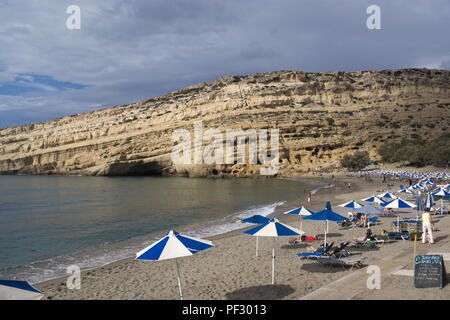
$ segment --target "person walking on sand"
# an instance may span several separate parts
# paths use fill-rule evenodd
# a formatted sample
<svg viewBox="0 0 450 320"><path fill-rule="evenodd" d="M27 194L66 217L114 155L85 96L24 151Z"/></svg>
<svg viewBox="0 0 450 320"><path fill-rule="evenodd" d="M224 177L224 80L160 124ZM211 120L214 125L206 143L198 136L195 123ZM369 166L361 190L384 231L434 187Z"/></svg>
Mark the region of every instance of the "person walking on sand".
<svg viewBox="0 0 450 320"><path fill-rule="evenodd" d="M307 200L310 207L311 203L312 193L310 192L309 191Z"/></svg>
<svg viewBox="0 0 450 320"><path fill-rule="evenodd" d="M434 242L432 231L433 227L433 221L429 211L429 209L422 214L422 224L423 228L422 239L422 243L425 244L427 240L428 240L430 244L433 244Z"/></svg>

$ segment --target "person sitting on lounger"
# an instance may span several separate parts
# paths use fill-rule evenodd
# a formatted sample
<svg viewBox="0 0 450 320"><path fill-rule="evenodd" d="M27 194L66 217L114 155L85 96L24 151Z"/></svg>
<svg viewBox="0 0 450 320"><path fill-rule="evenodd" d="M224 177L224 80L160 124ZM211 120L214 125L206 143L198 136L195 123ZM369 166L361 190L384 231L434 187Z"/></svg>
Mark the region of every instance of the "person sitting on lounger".
<svg viewBox="0 0 450 320"><path fill-rule="evenodd" d="M354 240L363 242L368 241L373 241L374 239L374 235L373 235L371 230L369 227L366 232L366 235L363 237L354 238Z"/></svg>
<svg viewBox="0 0 450 320"><path fill-rule="evenodd" d="M362 224L365 228L367 225L367 218L366 214L363 213L360 220L360 224Z"/></svg>
<svg viewBox="0 0 450 320"><path fill-rule="evenodd" d="M312 241L319 240L321 239L317 236L319 235L309 236L304 235L300 236L296 237L298 238L292 239L288 242L291 243L295 243L293 244L300 243L306 241Z"/></svg>

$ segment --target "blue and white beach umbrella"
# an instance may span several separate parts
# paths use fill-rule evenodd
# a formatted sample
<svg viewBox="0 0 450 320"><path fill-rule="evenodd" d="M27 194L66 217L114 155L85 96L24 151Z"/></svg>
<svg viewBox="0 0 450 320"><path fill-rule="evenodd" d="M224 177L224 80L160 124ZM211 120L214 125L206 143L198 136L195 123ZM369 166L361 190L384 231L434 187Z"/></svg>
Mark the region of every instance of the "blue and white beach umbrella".
<svg viewBox="0 0 450 320"><path fill-rule="evenodd" d="M432 193L433 197L440 198L441 206L441 211L443 211L444 203L443 204L444 199L450 197L450 193L445 190L445 188L441 188L437 191Z"/></svg>
<svg viewBox="0 0 450 320"><path fill-rule="evenodd" d="M385 215L386 213L386 212L382 210L371 205L365 205L361 207L353 209L351 212L356 213L364 213L367 215L374 215L372 214Z"/></svg>
<svg viewBox="0 0 450 320"><path fill-rule="evenodd" d="M285 212L283 213L286 214L295 215L299 215L300 217L300 230L302 230L302 221L303 221L302 217L304 216L308 216L312 214L314 214L314 212L302 206Z"/></svg>
<svg viewBox="0 0 450 320"><path fill-rule="evenodd" d="M424 204L424 203L420 195L416 197L415 208L413 209L417 211L416 221L417 220L419 219L419 213L423 212L425 207Z"/></svg>
<svg viewBox="0 0 450 320"><path fill-rule="evenodd" d="M240 221L245 223L260 224L264 224L268 223L270 219L266 217L259 215L253 215L253 216L243 219L240 220ZM256 256L258 256L258 250L259 244L258 237L256 237Z"/></svg>
<svg viewBox="0 0 450 320"><path fill-rule="evenodd" d="M352 200L350 201L339 205L340 207L353 208L358 208L362 207L362 205L358 203L354 200Z"/></svg>
<svg viewBox="0 0 450 320"><path fill-rule="evenodd" d="M431 208L434 202L433 197L431 193L428 193L426 199L425 204L425 208Z"/></svg>
<svg viewBox="0 0 450 320"><path fill-rule="evenodd" d="M378 197L374 195L371 195L373 196L364 199L360 199L363 201L370 202L378 203L376 204L380 205L382 204L385 203L383 200Z"/></svg>
<svg viewBox="0 0 450 320"><path fill-rule="evenodd" d="M306 217L303 219L307 220L326 221L325 230L324 244L324 248L326 247L327 243L326 241L328 229L328 221L331 221L340 222L348 219L330 210L325 209L314 214Z"/></svg>
<svg viewBox="0 0 450 320"><path fill-rule="evenodd" d="M240 220L240 222L248 223L259 224L263 224L267 223L270 219L266 217L259 215L253 215L253 216L246 218Z"/></svg>
<svg viewBox="0 0 450 320"><path fill-rule="evenodd" d="M414 208L415 206L415 205L403 200L399 198L398 198L391 201L381 205L382 207L394 209L405 208Z"/></svg>
<svg viewBox="0 0 450 320"><path fill-rule="evenodd" d="M8 280L0 280L0 300L40 300L44 295L43 293L32 286L26 281Z"/></svg>
<svg viewBox="0 0 450 320"><path fill-rule="evenodd" d="M444 197L450 197L450 193L448 192L443 188L437 191L432 193L433 196Z"/></svg>
<svg viewBox="0 0 450 320"><path fill-rule="evenodd" d="M393 194L389 192L386 192L378 195L376 196L379 198L394 199L399 198Z"/></svg>
<svg viewBox="0 0 450 320"><path fill-rule="evenodd" d="M280 222L276 218L272 218L267 224L261 225L251 229L243 232L245 234L259 237L260 236L269 237L273 237L273 241L275 242L275 237L288 236L302 235L305 233L302 231L287 225ZM276 283L275 282L275 255L274 246L273 244L272 255L272 284Z"/></svg>
<svg viewBox="0 0 450 320"><path fill-rule="evenodd" d="M284 212L284 214L288 214L295 215L305 216L309 215L314 214L314 212L308 209L303 206L301 207L300 207Z"/></svg>
<svg viewBox="0 0 450 320"><path fill-rule="evenodd" d="M175 231L170 230L165 237L140 251L136 255L136 260L144 260L157 261L175 258L176 260L176 265L180 295L181 301L183 298L178 263L176 258L192 255L204 250L214 247L211 241L182 235Z"/></svg>

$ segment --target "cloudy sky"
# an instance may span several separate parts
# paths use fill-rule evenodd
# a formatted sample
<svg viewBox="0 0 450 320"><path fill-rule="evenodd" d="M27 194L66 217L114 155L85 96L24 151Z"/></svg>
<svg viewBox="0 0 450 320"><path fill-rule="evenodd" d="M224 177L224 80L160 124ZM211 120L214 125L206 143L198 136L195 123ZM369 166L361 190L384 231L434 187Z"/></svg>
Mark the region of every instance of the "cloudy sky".
<svg viewBox="0 0 450 320"><path fill-rule="evenodd" d="M213 80L222 76L279 70L330 71L418 67L450 69L450 0L173 0L45 0L0 0L0 127L10 126L47 120L65 115L88 111L101 107L123 104L164 94L192 84ZM377 4L381 10L381 30L369 30L366 25L368 5ZM81 29L67 29L67 7L74 4L81 8Z"/></svg>

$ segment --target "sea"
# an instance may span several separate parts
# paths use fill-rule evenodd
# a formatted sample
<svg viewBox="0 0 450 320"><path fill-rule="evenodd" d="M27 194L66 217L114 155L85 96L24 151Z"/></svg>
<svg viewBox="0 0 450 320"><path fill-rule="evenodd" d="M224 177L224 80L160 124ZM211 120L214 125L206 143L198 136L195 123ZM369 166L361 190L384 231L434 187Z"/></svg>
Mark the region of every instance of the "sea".
<svg viewBox="0 0 450 320"><path fill-rule="evenodd" d="M238 220L257 214L267 216L288 202L300 198L310 191L316 191L323 186L317 183L295 179L212 179L173 177L99 177L72 176L0 176L0 279L23 280L36 283L68 275L67 268L72 265L77 265L83 270L99 267L126 258L133 257L139 251L165 235L171 229L187 235L204 238L249 226Z"/></svg>

